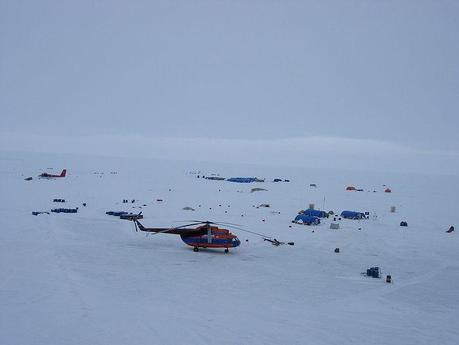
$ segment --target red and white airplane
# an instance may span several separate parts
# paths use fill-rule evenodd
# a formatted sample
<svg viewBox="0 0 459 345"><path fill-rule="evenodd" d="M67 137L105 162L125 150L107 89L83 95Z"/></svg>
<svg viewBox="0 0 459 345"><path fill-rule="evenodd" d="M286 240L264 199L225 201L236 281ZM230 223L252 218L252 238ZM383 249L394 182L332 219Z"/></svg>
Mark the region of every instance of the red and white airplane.
<svg viewBox="0 0 459 345"><path fill-rule="evenodd" d="M41 178L62 178L66 176L66 169L63 169L60 175L55 174L43 173L38 176Z"/></svg>

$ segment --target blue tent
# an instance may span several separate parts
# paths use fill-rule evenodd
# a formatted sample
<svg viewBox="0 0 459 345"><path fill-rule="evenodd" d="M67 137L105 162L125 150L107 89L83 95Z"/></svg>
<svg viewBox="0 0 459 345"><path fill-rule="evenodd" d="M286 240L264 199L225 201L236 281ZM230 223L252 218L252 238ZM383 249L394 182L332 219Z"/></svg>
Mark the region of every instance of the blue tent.
<svg viewBox="0 0 459 345"><path fill-rule="evenodd" d="M231 182L244 183L251 183L256 181L257 179L258 178L250 177L232 177L234 178L229 178L225 180Z"/></svg>
<svg viewBox="0 0 459 345"><path fill-rule="evenodd" d="M365 218L365 214L361 212L351 211L342 211L341 216L342 217L346 219L355 219L353 220L361 219Z"/></svg>
<svg viewBox="0 0 459 345"><path fill-rule="evenodd" d="M303 224L312 225L316 225L320 224L320 218L313 216L301 214L296 216L293 222L302 222Z"/></svg>
<svg viewBox="0 0 459 345"><path fill-rule="evenodd" d="M321 218L323 218L327 217L328 214L324 211L317 210L313 209L308 209L303 212L304 215L313 216Z"/></svg>
<svg viewBox="0 0 459 345"><path fill-rule="evenodd" d="M211 177L207 176L209 177L205 177L205 179L210 180L215 180L219 181L224 180L226 179L224 177L210 176Z"/></svg>

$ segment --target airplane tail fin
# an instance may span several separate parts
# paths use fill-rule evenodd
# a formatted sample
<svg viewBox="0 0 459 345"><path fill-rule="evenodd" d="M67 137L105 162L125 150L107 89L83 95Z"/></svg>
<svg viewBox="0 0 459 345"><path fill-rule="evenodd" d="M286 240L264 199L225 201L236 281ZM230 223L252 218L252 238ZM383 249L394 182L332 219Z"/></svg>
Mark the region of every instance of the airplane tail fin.
<svg viewBox="0 0 459 345"><path fill-rule="evenodd" d="M65 177L66 175L66 169L63 169L63 170L60 175L60 177Z"/></svg>

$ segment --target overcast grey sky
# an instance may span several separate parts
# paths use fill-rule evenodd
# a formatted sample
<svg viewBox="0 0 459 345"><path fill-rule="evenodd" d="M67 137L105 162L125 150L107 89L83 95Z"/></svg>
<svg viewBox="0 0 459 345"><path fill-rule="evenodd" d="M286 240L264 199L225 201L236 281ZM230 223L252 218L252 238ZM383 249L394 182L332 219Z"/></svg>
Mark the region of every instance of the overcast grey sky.
<svg viewBox="0 0 459 345"><path fill-rule="evenodd" d="M340 146L340 140L362 140L362 147L371 142L387 146L387 150L408 149L452 155L459 153L459 1L389 1L384 0L336 1L14 1L0 0L0 104L2 145L10 149L34 145L31 138L63 136L74 137L100 135L176 141L182 138L224 139L226 147L250 140L265 142L295 138L308 141L311 136Z"/></svg>

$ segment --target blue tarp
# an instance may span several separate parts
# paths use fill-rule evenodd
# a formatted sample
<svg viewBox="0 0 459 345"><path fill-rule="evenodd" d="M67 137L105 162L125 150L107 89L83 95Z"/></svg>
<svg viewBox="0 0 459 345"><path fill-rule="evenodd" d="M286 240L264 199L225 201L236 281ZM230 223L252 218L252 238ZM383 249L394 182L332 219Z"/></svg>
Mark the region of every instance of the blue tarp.
<svg viewBox="0 0 459 345"><path fill-rule="evenodd" d="M72 209L62 208L58 208L56 209L51 209L51 212L56 213L77 213L78 209L79 208Z"/></svg>
<svg viewBox="0 0 459 345"><path fill-rule="evenodd" d="M361 219L365 218L365 214L361 212L351 211L342 211L341 216L342 217L348 219Z"/></svg>
<svg viewBox="0 0 459 345"><path fill-rule="evenodd" d="M312 209L306 209L303 214L305 215L318 217L321 218L327 217L327 213L324 211Z"/></svg>
<svg viewBox="0 0 459 345"><path fill-rule="evenodd" d="M305 224L310 225L315 225L320 224L320 218L313 216L301 214L295 217L294 222L298 222L300 221Z"/></svg>
<svg viewBox="0 0 459 345"><path fill-rule="evenodd" d="M251 183L257 181L257 178L251 177L232 177L234 178L229 178L225 180L231 182L244 183Z"/></svg>

